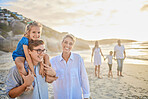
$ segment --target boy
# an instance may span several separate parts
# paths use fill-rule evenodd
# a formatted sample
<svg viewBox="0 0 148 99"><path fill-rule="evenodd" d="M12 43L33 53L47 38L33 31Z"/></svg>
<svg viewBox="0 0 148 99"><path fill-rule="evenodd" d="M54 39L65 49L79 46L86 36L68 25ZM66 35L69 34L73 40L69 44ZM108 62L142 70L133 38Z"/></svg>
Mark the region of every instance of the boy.
<svg viewBox="0 0 148 99"><path fill-rule="evenodd" d="M108 77L110 77L110 75L113 79L112 68L112 63L113 55L112 57L113 52L111 51L110 50L109 55L106 56L106 58L104 58L104 62L107 58L108 59L108 64L109 68Z"/></svg>

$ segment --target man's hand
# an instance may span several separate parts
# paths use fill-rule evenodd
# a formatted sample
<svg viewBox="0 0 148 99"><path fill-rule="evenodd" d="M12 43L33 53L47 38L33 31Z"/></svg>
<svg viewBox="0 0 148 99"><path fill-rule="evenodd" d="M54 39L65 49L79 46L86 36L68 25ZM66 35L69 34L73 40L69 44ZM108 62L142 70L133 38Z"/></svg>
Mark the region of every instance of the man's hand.
<svg viewBox="0 0 148 99"><path fill-rule="evenodd" d="M124 55L124 60L126 57L126 55Z"/></svg>
<svg viewBox="0 0 148 99"><path fill-rule="evenodd" d="M45 75L52 76L50 77L56 76L56 74L55 70L51 67L47 66L49 65L43 64L44 66L44 71Z"/></svg>
<svg viewBox="0 0 148 99"><path fill-rule="evenodd" d="M34 75L28 68L28 75L26 75L26 76L21 73L22 77L24 81L24 85L27 87L31 85L32 85L32 83L34 80Z"/></svg>

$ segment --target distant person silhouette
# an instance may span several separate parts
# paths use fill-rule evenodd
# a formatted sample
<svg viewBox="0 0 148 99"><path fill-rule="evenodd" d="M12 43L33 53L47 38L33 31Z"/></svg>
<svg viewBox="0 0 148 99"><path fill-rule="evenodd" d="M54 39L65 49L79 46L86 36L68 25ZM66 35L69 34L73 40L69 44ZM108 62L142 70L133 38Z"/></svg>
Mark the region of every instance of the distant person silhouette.
<svg viewBox="0 0 148 99"><path fill-rule="evenodd" d="M121 41L119 40L116 42L118 43L114 48L114 57L116 57L117 61L117 66L118 64L117 69L117 76L121 76L123 77L122 73L123 63L124 59L126 58L126 54L125 50L124 45L121 45ZM120 75L119 74L120 72Z"/></svg>
<svg viewBox="0 0 148 99"><path fill-rule="evenodd" d="M59 55L51 59L51 65L56 72L58 78L54 83L53 81L54 98L55 99L82 99L82 93L83 95L83 99L88 99L90 95L89 83L87 74L83 60L80 55L72 52L71 51L74 45L75 41L74 37L71 35L66 35L63 39L61 45L62 43L62 53Z"/></svg>
<svg viewBox="0 0 148 99"><path fill-rule="evenodd" d="M108 64L109 68L108 77L110 77L110 75L113 79L112 68L112 64L113 54L112 56L113 52L111 51L110 50L109 55L108 54L104 60L104 62L107 58L108 60Z"/></svg>
<svg viewBox="0 0 148 99"><path fill-rule="evenodd" d="M101 60L101 56L102 55L104 59L104 56L102 52L100 47L99 46L98 41L96 41L95 44L94 48L92 50L91 62L92 62L92 58L94 54L94 58L95 72L95 76L97 76L97 72L96 74L97 70L97 66L98 68L98 78L102 78L100 76L100 70ZM101 53L101 55L99 54Z"/></svg>

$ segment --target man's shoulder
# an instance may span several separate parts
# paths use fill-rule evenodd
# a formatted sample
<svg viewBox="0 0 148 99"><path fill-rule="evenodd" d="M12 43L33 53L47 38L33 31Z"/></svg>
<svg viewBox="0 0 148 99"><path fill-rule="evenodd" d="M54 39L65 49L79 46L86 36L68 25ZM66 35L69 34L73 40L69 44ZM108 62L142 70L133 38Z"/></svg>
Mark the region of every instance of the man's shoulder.
<svg viewBox="0 0 148 99"><path fill-rule="evenodd" d="M14 72L18 71L16 66L12 66L14 67L11 67L9 71L14 71Z"/></svg>
<svg viewBox="0 0 148 99"><path fill-rule="evenodd" d="M10 68L9 71L9 75L14 76L20 76L20 75L16 66L14 66Z"/></svg>
<svg viewBox="0 0 148 99"><path fill-rule="evenodd" d="M119 45L115 45L115 47L119 47Z"/></svg>

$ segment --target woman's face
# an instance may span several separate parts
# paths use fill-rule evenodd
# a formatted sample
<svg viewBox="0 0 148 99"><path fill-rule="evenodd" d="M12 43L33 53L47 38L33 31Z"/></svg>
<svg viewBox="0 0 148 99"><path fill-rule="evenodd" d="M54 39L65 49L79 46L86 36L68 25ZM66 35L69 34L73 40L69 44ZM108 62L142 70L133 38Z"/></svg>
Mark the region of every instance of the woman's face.
<svg viewBox="0 0 148 99"><path fill-rule="evenodd" d="M63 54L64 53L68 53L69 54L72 49L74 44L73 40L69 37L68 37L64 39L62 43Z"/></svg>
<svg viewBox="0 0 148 99"><path fill-rule="evenodd" d="M97 41L95 43L95 47L98 47L99 45Z"/></svg>

